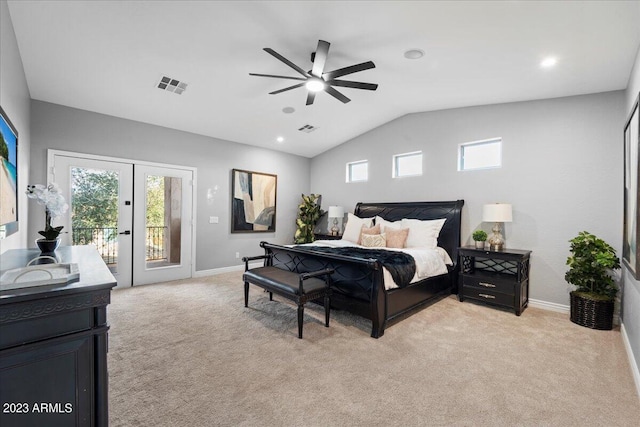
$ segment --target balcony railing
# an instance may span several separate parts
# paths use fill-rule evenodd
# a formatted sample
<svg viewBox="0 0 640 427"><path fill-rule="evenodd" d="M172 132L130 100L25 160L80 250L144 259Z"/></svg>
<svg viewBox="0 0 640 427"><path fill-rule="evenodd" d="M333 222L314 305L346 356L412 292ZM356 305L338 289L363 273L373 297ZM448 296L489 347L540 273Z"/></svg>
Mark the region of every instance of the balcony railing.
<svg viewBox="0 0 640 427"><path fill-rule="evenodd" d="M166 239L165 239L167 227L164 226L146 227L146 261L162 260L166 259Z"/></svg>
<svg viewBox="0 0 640 427"><path fill-rule="evenodd" d="M116 227L85 228L77 227L73 228L72 241L72 245L95 245L106 264L115 264L118 256L118 249L117 238L118 232ZM154 226L152 227L146 227L146 261L162 260L166 259L166 226Z"/></svg>

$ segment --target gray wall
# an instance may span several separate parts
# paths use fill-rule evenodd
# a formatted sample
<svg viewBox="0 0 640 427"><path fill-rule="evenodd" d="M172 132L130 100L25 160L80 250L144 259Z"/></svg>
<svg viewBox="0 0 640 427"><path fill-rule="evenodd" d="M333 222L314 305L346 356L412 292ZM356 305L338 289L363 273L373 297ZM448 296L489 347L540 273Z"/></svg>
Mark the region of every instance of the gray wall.
<svg viewBox="0 0 640 427"><path fill-rule="evenodd" d="M16 40L6 0L0 0L0 104L18 131L18 190L26 187L30 161L30 96L23 67ZM19 231L4 239L0 239L0 253L8 250L27 246L27 235L26 231L28 207L27 198L22 191L19 191L18 208Z"/></svg>
<svg viewBox="0 0 640 427"><path fill-rule="evenodd" d="M620 250L622 239L622 166L621 119L623 115L624 91L581 96L428 112L404 116L314 158L311 165L311 191L322 194L325 205L340 205L351 211L357 201L407 201L464 199L462 233L463 243L471 243L470 235L478 226L489 231L492 225L481 223L482 204L496 202L512 203L514 211L512 223L507 223L505 236L508 247L532 250L530 297L544 302L569 305L568 286L564 279L569 248L568 240L582 230L589 230ZM501 169L457 172L457 153L459 143L503 137L503 165ZM423 150L424 172L422 177L392 179L392 154ZM345 184L345 162L369 159L369 182Z"/></svg>
<svg viewBox="0 0 640 427"><path fill-rule="evenodd" d="M622 313L622 319L630 345L633 351L637 367L640 367L640 282L635 280L629 270L623 266L623 271L624 283L622 300L623 304ZM620 128L622 129L628 114L630 113L632 104L637 98L640 91L640 49L636 56L634 68L631 74L626 94L625 108L620 121Z"/></svg>
<svg viewBox="0 0 640 427"><path fill-rule="evenodd" d="M260 254L259 241L266 240L281 243L292 243L298 206L301 193L309 193L309 159L297 156L123 119L38 101L32 101L31 156L31 168L30 181L34 183L46 182L47 149L55 149L130 159L187 166L197 168L196 256L196 269L200 271L240 264L234 253L239 251L242 256ZM254 170L278 175L277 200L277 220L276 233L230 234L230 206L231 168ZM29 236L35 240L42 219L34 209L29 218ZM213 189L217 184L218 188L212 204L207 202L207 189ZM219 216L219 224L208 224L209 216Z"/></svg>

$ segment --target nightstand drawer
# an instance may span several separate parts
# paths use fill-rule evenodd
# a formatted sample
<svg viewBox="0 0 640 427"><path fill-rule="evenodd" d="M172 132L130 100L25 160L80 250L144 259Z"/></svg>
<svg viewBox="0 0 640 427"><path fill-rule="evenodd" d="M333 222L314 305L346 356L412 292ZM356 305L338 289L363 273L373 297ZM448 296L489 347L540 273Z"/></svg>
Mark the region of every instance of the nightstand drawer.
<svg viewBox="0 0 640 427"><path fill-rule="evenodd" d="M505 279L498 277L493 277L477 274L475 275L463 275L463 287L467 287L469 286L482 289L494 293L500 293L514 295L515 291L515 281L512 279Z"/></svg>
<svg viewBox="0 0 640 427"><path fill-rule="evenodd" d="M504 306L513 307L515 302L515 296L493 291L471 287L464 286L462 291L465 298L470 298Z"/></svg>

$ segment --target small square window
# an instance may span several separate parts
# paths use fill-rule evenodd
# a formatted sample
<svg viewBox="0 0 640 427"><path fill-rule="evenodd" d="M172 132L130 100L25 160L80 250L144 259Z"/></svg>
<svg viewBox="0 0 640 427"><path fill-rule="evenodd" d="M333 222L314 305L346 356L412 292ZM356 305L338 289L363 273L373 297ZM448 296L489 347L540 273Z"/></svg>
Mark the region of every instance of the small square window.
<svg viewBox="0 0 640 427"><path fill-rule="evenodd" d="M392 176L395 178L401 177L418 176L422 176L422 168L423 160L422 151L415 152L393 155L393 165Z"/></svg>
<svg viewBox="0 0 640 427"><path fill-rule="evenodd" d="M494 138L492 139L461 144L459 145L458 171L476 170L480 169L499 168L502 166L502 138Z"/></svg>
<svg viewBox="0 0 640 427"><path fill-rule="evenodd" d="M363 182L368 180L368 160L363 160L361 161L351 162L346 164L346 182Z"/></svg>

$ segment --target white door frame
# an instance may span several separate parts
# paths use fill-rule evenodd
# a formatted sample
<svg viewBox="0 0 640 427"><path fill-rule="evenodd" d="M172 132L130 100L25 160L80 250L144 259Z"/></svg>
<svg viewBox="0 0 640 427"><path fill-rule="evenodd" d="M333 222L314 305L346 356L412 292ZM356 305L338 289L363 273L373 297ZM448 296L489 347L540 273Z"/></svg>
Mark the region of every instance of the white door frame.
<svg viewBox="0 0 640 427"><path fill-rule="evenodd" d="M197 168L188 166L153 162L106 156L52 149L47 149L47 183L53 182L54 164L54 156L58 155L63 156L87 159L107 161L125 163L155 167L163 167L175 169L182 169L191 171L193 175L192 189L193 193L191 211L191 250L191 277L195 277L196 271L196 242L195 237L197 234L196 230L197 222L195 218L197 210Z"/></svg>

